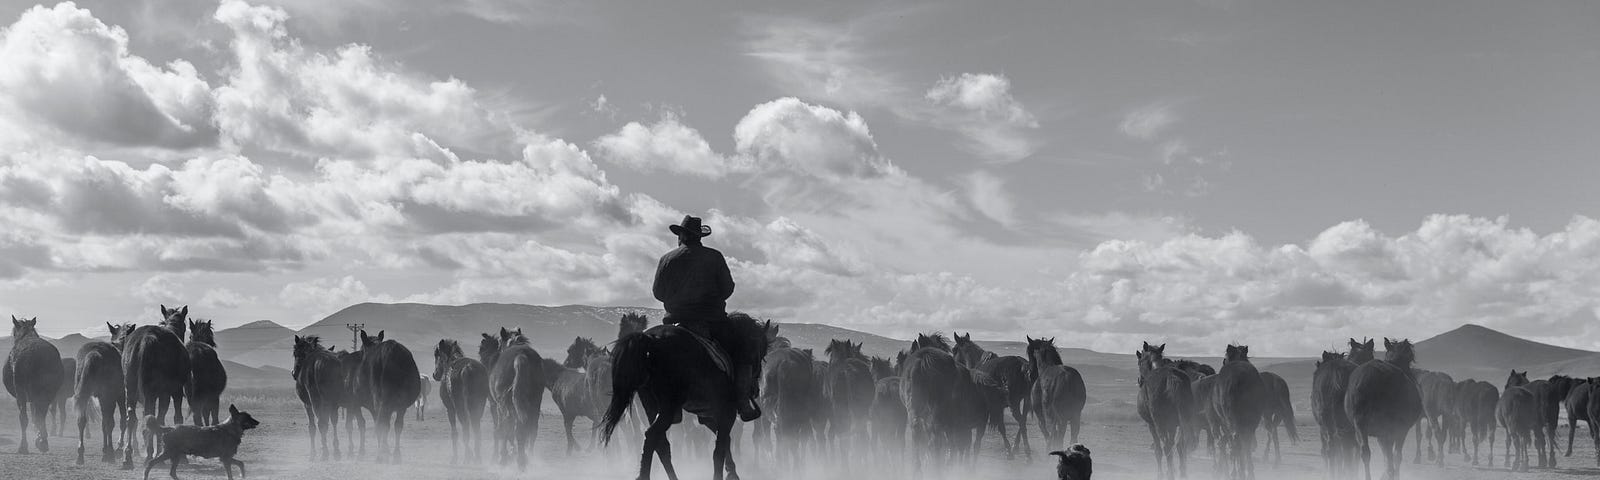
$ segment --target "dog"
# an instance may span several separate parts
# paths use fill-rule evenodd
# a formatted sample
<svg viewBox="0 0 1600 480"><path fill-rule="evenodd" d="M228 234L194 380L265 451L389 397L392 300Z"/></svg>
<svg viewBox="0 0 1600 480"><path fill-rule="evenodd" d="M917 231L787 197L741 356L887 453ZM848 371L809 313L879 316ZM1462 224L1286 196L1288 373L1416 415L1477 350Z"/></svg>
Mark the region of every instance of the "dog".
<svg viewBox="0 0 1600 480"><path fill-rule="evenodd" d="M219 458L230 480L233 480L232 467L237 465L242 479L245 475L245 464L234 458L245 430L253 429L261 424L248 413L239 410L231 404L229 410L230 415L226 421L214 426L181 425L174 427L163 427L161 418L154 415L146 415L146 427L160 439L161 452L147 462L144 478L148 480L149 474L154 465L166 460L171 465L169 475L175 480L179 461L189 455L196 455L207 458Z"/></svg>
<svg viewBox="0 0 1600 480"><path fill-rule="evenodd" d="M1089 449L1079 443L1063 451L1048 452L1060 458L1057 468L1057 472L1059 480L1090 480L1092 472L1092 460Z"/></svg>

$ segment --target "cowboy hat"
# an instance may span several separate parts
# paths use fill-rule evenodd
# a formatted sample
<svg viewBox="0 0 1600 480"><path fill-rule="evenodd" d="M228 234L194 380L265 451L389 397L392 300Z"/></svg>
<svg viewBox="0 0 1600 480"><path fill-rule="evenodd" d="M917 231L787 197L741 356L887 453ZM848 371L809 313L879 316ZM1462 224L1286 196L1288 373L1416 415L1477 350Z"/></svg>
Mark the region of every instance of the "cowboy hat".
<svg viewBox="0 0 1600 480"><path fill-rule="evenodd" d="M698 233L700 237L709 236L712 232L710 227L702 224L702 218L686 215L680 225L670 225L669 228L672 233L676 235L681 235L686 231Z"/></svg>

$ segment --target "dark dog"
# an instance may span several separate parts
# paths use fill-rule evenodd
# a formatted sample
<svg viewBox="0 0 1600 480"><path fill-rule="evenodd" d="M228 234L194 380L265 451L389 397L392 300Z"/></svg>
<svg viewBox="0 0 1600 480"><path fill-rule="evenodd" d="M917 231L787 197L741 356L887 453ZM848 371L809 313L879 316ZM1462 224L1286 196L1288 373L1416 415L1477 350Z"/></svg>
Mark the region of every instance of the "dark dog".
<svg viewBox="0 0 1600 480"><path fill-rule="evenodd" d="M189 455L196 455L207 458L219 458L230 480L233 480L232 467L237 465L242 479L245 475L244 463L234 458L242 439L243 431L257 427L260 423L249 414L229 405L230 418L220 424L213 426L182 425L175 427L164 427L160 417L152 415L146 417L146 427L160 439L161 452L148 461L144 476L146 480L153 466L167 460L171 466L169 474L175 480L179 461Z"/></svg>
<svg viewBox="0 0 1600 480"><path fill-rule="evenodd" d="M1058 456L1060 460L1057 468L1058 478L1062 480L1090 480L1092 472L1092 460L1089 450L1081 444L1077 444L1064 451L1054 451L1049 453Z"/></svg>

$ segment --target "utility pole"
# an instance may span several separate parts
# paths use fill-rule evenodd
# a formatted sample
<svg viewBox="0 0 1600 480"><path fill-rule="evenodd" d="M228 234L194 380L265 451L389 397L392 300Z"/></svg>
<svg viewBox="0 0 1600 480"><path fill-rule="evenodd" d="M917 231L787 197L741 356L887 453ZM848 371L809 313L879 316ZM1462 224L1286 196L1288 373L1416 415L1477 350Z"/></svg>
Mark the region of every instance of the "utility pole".
<svg viewBox="0 0 1600 480"><path fill-rule="evenodd" d="M344 325L352 332L352 351L356 351L360 350L359 337L359 332L365 327L364 323L360 324L354 323L348 323Z"/></svg>

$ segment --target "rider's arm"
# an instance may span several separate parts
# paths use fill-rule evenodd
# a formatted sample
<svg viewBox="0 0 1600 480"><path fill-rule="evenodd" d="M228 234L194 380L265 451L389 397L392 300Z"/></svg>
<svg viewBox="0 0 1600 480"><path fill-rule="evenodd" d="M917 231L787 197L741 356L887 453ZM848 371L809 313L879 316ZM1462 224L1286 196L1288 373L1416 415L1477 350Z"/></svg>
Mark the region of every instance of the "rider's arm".
<svg viewBox="0 0 1600 480"><path fill-rule="evenodd" d="M718 268L717 277L717 281L722 301L728 299L734 291L735 285L725 258L721 255L717 255L717 264Z"/></svg>
<svg viewBox="0 0 1600 480"><path fill-rule="evenodd" d="M671 282L669 281L664 281L663 275L668 259L671 255L670 253L660 259L655 275L652 288L654 298L658 301L667 302L669 293L667 289Z"/></svg>

